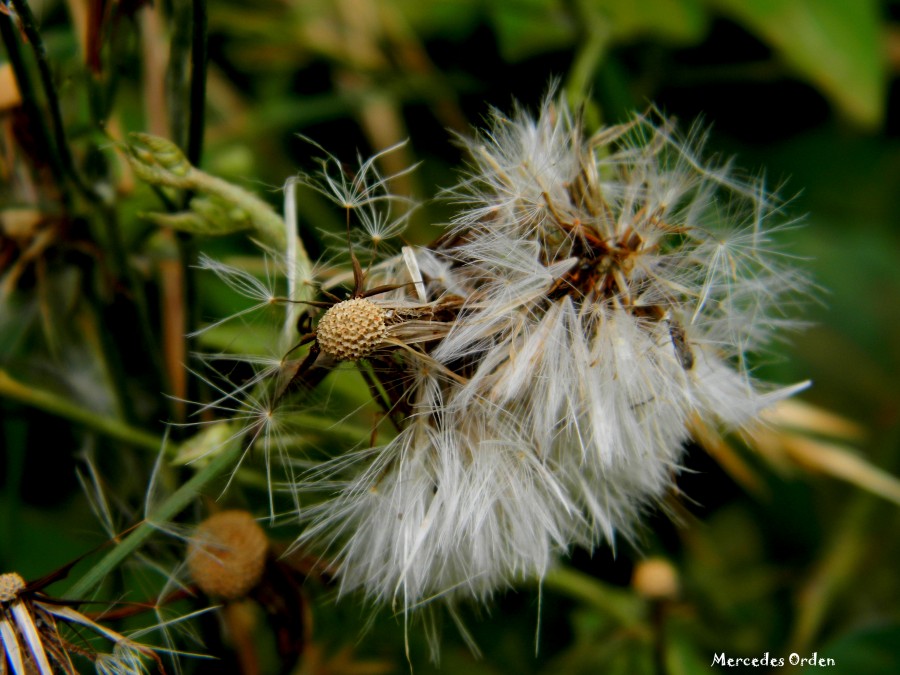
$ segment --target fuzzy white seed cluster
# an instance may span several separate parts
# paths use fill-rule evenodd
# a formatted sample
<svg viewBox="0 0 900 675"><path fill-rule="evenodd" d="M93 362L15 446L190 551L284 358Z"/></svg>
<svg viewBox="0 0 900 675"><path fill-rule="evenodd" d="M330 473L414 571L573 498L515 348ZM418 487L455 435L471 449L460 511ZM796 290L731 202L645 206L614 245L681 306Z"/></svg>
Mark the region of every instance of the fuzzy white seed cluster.
<svg viewBox="0 0 900 675"><path fill-rule="evenodd" d="M464 143L472 159L469 174L450 194L460 207L450 230L435 244L380 263L381 283L403 284L414 267L419 292L436 307L463 298L438 337L408 347L402 392L392 410L404 412L398 435L382 446L344 453L305 474L304 488L322 487L324 498L300 511L307 526L298 544L324 548L336 562L343 590L363 589L371 599L413 608L435 598L483 600L517 580L542 577L556 558L576 545L590 548L634 532L643 513L673 487L692 428L733 429L752 423L762 409L806 386L777 389L754 381L746 366L747 354L765 347L781 328L791 325L790 312L806 281L774 243L774 232L781 227L779 202L757 181L741 177L727 163L702 159L703 135L679 136L668 121L653 115L588 136L566 106L548 98L538 115L496 113L489 130ZM318 325L320 349L346 361L365 357L382 336L383 320L365 301L352 300L333 307Z"/></svg>
<svg viewBox="0 0 900 675"><path fill-rule="evenodd" d="M317 326L317 339L320 349L327 354L341 361L357 361L369 355L378 347L386 333L385 318L385 310L366 298L354 298L337 303L325 312Z"/></svg>

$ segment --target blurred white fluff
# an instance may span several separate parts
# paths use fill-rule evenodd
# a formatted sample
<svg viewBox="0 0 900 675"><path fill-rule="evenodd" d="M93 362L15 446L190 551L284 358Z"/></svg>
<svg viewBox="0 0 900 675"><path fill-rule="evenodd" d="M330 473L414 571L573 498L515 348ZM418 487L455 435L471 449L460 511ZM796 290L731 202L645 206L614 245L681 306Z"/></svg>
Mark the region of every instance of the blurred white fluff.
<svg viewBox="0 0 900 675"><path fill-rule="evenodd" d="M633 531L642 511L673 487L692 418L722 429L751 423L762 408L806 386L773 389L754 382L744 365L745 353L766 346L776 330L789 323L790 309L807 285L789 257L776 249L770 234L780 227L777 201L756 181L738 178L727 163L705 163L699 158L705 138L696 131L680 139L668 122L653 114L585 138L578 118L549 96L536 118L519 109L511 119L496 111L490 129L464 142L472 159L468 176L450 193L462 208L441 243L415 253L429 299L457 295L466 298L447 335L427 348L427 358L414 360L405 395L412 411L400 433L386 445L342 455L306 474L306 485L333 495L300 512L307 525L299 544L317 543L332 553L345 591L362 588L371 599L413 608L435 597L484 599L518 579L542 577L556 556L574 544L592 547Z"/></svg>

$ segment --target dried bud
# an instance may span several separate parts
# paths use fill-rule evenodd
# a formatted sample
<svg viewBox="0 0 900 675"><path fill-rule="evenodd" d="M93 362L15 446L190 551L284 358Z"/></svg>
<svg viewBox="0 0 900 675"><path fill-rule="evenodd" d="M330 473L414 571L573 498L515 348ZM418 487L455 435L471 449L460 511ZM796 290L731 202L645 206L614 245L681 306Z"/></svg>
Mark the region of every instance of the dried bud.
<svg viewBox="0 0 900 675"><path fill-rule="evenodd" d="M635 568L632 580L632 585L639 595L652 600L670 599L676 596L678 592L678 578L677 571L668 560L658 558L649 558L639 563Z"/></svg>
<svg viewBox="0 0 900 675"><path fill-rule="evenodd" d="M322 351L340 360L356 361L369 355L377 348L385 334L385 311L380 307L367 299L357 298L340 302L329 309L319 322L317 330L318 344Z"/></svg>
<svg viewBox="0 0 900 675"><path fill-rule="evenodd" d="M239 510L230 510L214 514L199 525L195 538L190 544L188 554L188 566L192 577L203 592L209 595L231 600L245 596L260 581L265 565L269 543L263 530L248 512Z"/></svg>

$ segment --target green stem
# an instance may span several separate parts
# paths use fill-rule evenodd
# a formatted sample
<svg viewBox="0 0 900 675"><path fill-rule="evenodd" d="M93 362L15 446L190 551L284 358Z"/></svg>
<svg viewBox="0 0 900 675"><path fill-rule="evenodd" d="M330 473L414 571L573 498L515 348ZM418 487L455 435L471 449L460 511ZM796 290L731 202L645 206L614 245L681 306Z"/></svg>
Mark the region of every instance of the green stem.
<svg viewBox="0 0 900 675"><path fill-rule="evenodd" d="M241 449L241 442L235 441L225 447L205 466L170 496L151 513L147 513L144 521L133 530L96 564L81 577L66 593L65 597L72 599L83 599L113 570L159 529L155 524L170 521L195 500L205 486L214 479L222 475L228 467L234 464Z"/></svg>
<svg viewBox="0 0 900 675"><path fill-rule="evenodd" d="M166 74L166 95L169 112L169 123L171 138L178 147L186 148L188 119L189 112L186 107L187 99L186 93L188 73L187 73L188 55L191 43L190 35L191 15L188 5L188 0L174 0L172 4L171 31L168 68Z"/></svg>
<svg viewBox="0 0 900 675"><path fill-rule="evenodd" d="M27 0L12 0L13 5L21 21L22 28L34 52L51 119L53 132L56 142L56 149L63 168L76 187L89 202L98 203L102 201L100 195L89 185L83 181L77 171L69 147L61 112L58 94L47 58L46 50Z"/></svg>
<svg viewBox="0 0 900 675"><path fill-rule="evenodd" d="M837 614L834 606L842 597L852 593L854 586L864 574L865 565L871 561L873 549L877 550L883 545L873 533L885 512L885 505L867 492L856 495L850 505L843 509L841 517L829 530L831 535L824 551L817 557L795 599L796 615L788 643L791 650L801 653L807 650L816 640L826 622ZM874 455L884 455L893 452L897 446L900 434L896 429L881 434L877 445L867 449Z"/></svg>
<svg viewBox="0 0 900 675"><path fill-rule="evenodd" d="M145 350L152 364L154 372L158 373L160 381L165 381L165 371L159 349L154 334L149 308L141 281L129 263L126 249L116 211L110 206L102 203L98 205L106 239L110 248L115 268L114 273L116 277L124 279L126 285L131 291L133 302L137 316L139 333L144 344Z"/></svg>
<svg viewBox="0 0 900 675"><path fill-rule="evenodd" d="M54 150L37 101L37 96L19 47L19 38L11 17L0 12L0 31L18 87L24 110L34 134L38 151L48 162L55 181L61 192L63 203L67 206L71 200L65 178L65 172L59 157Z"/></svg>
<svg viewBox="0 0 900 675"><path fill-rule="evenodd" d="M162 438L133 427L118 420L108 418L74 404L65 398L53 393L28 386L14 379L5 370L0 370L0 396L8 398L64 418L110 437L153 452L158 452L162 445Z"/></svg>
<svg viewBox="0 0 900 675"><path fill-rule="evenodd" d="M859 578L859 567L866 558L870 543L872 518L878 513L878 502L872 495L860 493L845 514L825 552L818 559L796 598L796 617L789 641L789 647L792 651L803 652L813 644L835 601L848 587L851 583Z"/></svg>
<svg viewBox="0 0 900 675"><path fill-rule="evenodd" d="M592 83L595 79L598 68L602 65L610 43L611 34L610 23L604 15L586 0L580 0L575 3L582 36L581 44L567 78L564 87L567 100L573 110L578 110L588 101ZM601 123L599 111L595 106L587 105L585 112L588 116L587 122L591 128L597 129Z"/></svg>
<svg viewBox="0 0 900 675"><path fill-rule="evenodd" d="M193 184L193 190L207 192L225 201L239 205L247 214L252 223L253 228L264 241L279 251L284 250L286 244L285 223L266 202L249 192L222 179L192 168L188 178Z"/></svg>
<svg viewBox="0 0 900 675"><path fill-rule="evenodd" d="M567 567L560 566L549 571L543 579L543 588L552 590L593 606L628 628L649 630L644 624L646 605L639 599L624 590L610 586L590 576Z"/></svg>
<svg viewBox="0 0 900 675"><path fill-rule="evenodd" d="M244 229L253 229L264 244L278 251L286 250L288 233L285 222L268 203L249 191L197 169L190 163L178 144L161 137L140 133L131 133L131 144L125 147L126 155L136 174L148 184L199 193L211 199L202 212L194 205L195 214L170 216L155 214L152 220L161 225L171 224L208 234L229 233ZM296 264L303 269L311 268L305 252L298 244ZM178 222L185 218L198 220L192 227L189 221ZM296 237L296 232L292 231L289 236Z"/></svg>
<svg viewBox="0 0 900 675"><path fill-rule="evenodd" d="M190 89L190 118L186 154L189 162L195 166L199 166L202 153L205 122L206 71L208 55L207 46L207 13L205 0L193 0L191 61L192 65Z"/></svg>
<svg viewBox="0 0 900 675"><path fill-rule="evenodd" d="M189 104L190 115L186 147L186 155L190 165L199 166L203 149L205 125L207 64L208 56L208 45L207 36L208 24L206 0L192 0L192 23L190 99ZM199 305L196 301L195 267L197 263L197 250L193 243L193 238L185 233L178 233L178 244L184 272L184 291L187 310L185 318L189 335L199 323ZM187 208L193 196L190 191L186 191L183 196L182 208Z"/></svg>
<svg viewBox="0 0 900 675"><path fill-rule="evenodd" d="M47 52L27 0L11 0L21 22L22 28L31 46L36 59L56 142L56 155L64 172L87 201L99 208L116 264L118 276L124 278L132 292L138 315L141 333L148 351L156 361L157 370L161 372L158 354L152 336L152 328L143 289L129 265L114 210L93 187L84 181L76 168L67 137L61 111L59 98L47 57Z"/></svg>

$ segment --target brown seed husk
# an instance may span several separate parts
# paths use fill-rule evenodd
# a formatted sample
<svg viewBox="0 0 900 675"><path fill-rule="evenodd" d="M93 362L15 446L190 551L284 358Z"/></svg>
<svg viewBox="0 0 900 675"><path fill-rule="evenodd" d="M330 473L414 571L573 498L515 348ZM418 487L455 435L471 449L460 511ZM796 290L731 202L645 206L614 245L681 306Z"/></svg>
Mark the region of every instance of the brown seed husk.
<svg viewBox="0 0 900 675"><path fill-rule="evenodd" d="M269 548L269 543L265 533L249 512L238 510L228 510L213 515L199 525L194 539L189 545L187 562L191 576L203 592L211 596L232 600L243 597L259 583L263 573Z"/></svg>
<svg viewBox="0 0 900 675"><path fill-rule="evenodd" d="M658 557L653 557L639 562L634 571L632 581L633 588L642 596L649 599L657 600L674 598L678 593L679 584L677 571L669 561Z"/></svg>

